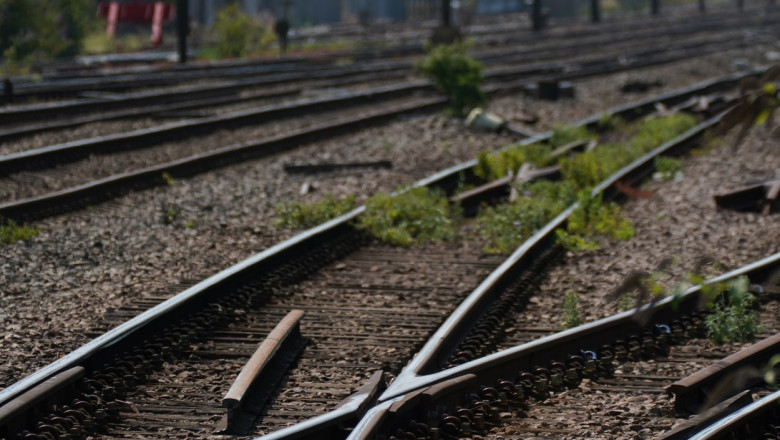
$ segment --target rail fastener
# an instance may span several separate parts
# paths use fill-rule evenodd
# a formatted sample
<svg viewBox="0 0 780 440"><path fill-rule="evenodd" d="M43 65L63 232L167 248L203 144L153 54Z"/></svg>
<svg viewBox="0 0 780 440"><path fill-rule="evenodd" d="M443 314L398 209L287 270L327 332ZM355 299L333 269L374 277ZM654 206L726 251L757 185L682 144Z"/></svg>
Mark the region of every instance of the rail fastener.
<svg viewBox="0 0 780 440"><path fill-rule="evenodd" d="M246 434L253 424L278 381L285 375L289 367L300 355L303 349L308 342L300 333L300 323L304 315L303 310L294 310L288 313L260 345L241 371L222 401L222 406L227 408L227 416L222 419L217 427L218 431L236 434Z"/></svg>
<svg viewBox="0 0 780 440"><path fill-rule="evenodd" d="M703 427L705 427L729 415L753 402L752 396L750 391L746 390L706 410L690 419L675 427L671 430L654 440L685 440L689 438Z"/></svg>
<svg viewBox="0 0 780 440"><path fill-rule="evenodd" d="M730 440L736 438L773 438L771 437L758 437L763 429L767 429L771 424L777 425L778 415L780 415L780 391L776 391L764 397L724 418L689 438L691 440Z"/></svg>
<svg viewBox="0 0 780 440"><path fill-rule="evenodd" d="M343 170L367 168L378 169L392 169L392 161L382 160L381 161L365 162L330 163L314 164L285 164L284 167L285 172L290 173L299 173L306 174L310 173L329 172Z"/></svg>
<svg viewBox="0 0 780 440"><path fill-rule="evenodd" d="M679 413L697 413L703 408L707 408L712 403L716 403L741 391L748 387L755 385L763 381L763 375L751 374L758 370L773 356L780 353L780 332L721 360L691 375L668 386L666 391L675 396L675 410Z"/></svg>
<svg viewBox="0 0 780 440"><path fill-rule="evenodd" d="M339 405L329 412L294 425L273 432L261 437L262 440L319 440L333 438L344 438L348 435L347 428L356 425L370 408L375 405L378 397L386 388L383 370L378 370L370 377L368 381L340 403Z"/></svg>
<svg viewBox="0 0 780 440"><path fill-rule="evenodd" d="M715 195L714 197L716 204L720 207L740 211L759 211L764 215L768 215L772 212L777 212L780 208L780 179L776 179L740 188L727 193Z"/></svg>
<svg viewBox="0 0 780 440"><path fill-rule="evenodd" d="M8 404L0 407L0 438L11 439L17 433L29 428L29 424L50 413L53 406L57 403L77 395L76 388L80 380L84 377L85 369L80 366L76 366L53 376L21 395Z"/></svg>

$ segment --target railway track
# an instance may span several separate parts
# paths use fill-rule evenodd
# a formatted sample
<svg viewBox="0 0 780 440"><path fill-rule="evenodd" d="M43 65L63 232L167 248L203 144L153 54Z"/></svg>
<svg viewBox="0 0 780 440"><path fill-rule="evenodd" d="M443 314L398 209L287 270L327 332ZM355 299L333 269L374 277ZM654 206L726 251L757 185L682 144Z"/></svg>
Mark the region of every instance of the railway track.
<svg viewBox="0 0 780 440"><path fill-rule="evenodd" d="M698 310L702 303L695 288L672 308L672 298L644 308L641 322L637 318L639 311L631 311L509 349L436 374L417 376L416 391L394 397L390 388L380 400L387 400L370 412L350 435L349 439L402 438L407 432L419 438L580 438L584 436L628 438L638 435L646 439L664 433L685 418L675 415L672 404L666 396L666 388L676 381L730 354L728 349L718 351L703 336L704 316ZM724 275L719 281L747 274L753 282L770 287L780 256L776 255L749 267ZM767 323L767 333L776 332L780 327L776 319L778 304L775 298L762 305L762 322ZM279 435L268 438L296 438Z"/></svg>
<svg viewBox="0 0 780 440"><path fill-rule="evenodd" d="M106 95L71 101L8 108L0 111L3 124L13 124L0 133L0 139L9 139L39 130L49 130L103 120L154 114L164 111L188 109L224 103L227 98L241 99L241 94L287 96L301 90L300 83L308 81L315 87L324 79L328 80L324 87L333 87L354 82L364 75L397 79L409 73L413 61L406 58L398 61L372 62L342 67L320 63L310 66L299 63L271 65L232 67L217 71L218 83L142 91L127 95L105 90ZM721 16L703 21L695 20L690 23L672 22L661 31L659 27L641 23L621 29L621 38L597 29L591 30L591 34L575 34L565 44L553 37L551 41L531 40L522 42L507 41L515 47L482 50L474 56L488 65L512 63L521 65L546 59L568 57L608 46L638 44L660 38L680 38L687 35L720 33L748 24L753 27L754 22L731 16ZM111 82L126 83L156 81L159 86L165 77L181 75L180 83L192 82L190 75L207 75L208 69L179 69L173 71L148 73L149 80L137 75L112 77ZM97 79L88 77L76 80L94 86ZM56 117L67 119L43 124L39 121ZM764 25L772 23L776 18L770 15L763 18ZM279 91L267 93L268 87L275 87ZM20 126L26 120L34 123ZM234 75L236 80L225 81Z"/></svg>
<svg viewBox="0 0 780 440"><path fill-rule="evenodd" d="M246 307L266 300L265 295L273 294L273 287L283 287L289 281L306 275L331 260L353 252L359 241L342 233L350 228L343 222L361 213L357 211L293 239L189 289L179 296L145 312L104 335L99 336L94 342L0 393L3 403L5 435L13 431L7 427L13 422L14 429L29 423L30 411L20 418L17 413L21 407L47 406L49 397L39 390L17 407L7 402L23 393L28 393L54 374L66 372L67 380L58 386L68 388L85 373L91 377L83 382L85 394L73 407L94 408L101 400L115 402L109 405L105 402L88 416L87 428L114 429L118 436L121 430L116 425L124 408L137 415L142 410L122 398L138 389L137 385L158 374L168 360L177 353L189 353L193 343L210 334L212 329L229 324L236 315L246 317ZM516 272L508 279L501 279L510 269L529 268L533 259L546 252L531 243L523 247L481 284L463 304L468 304L467 320L461 322L476 322L475 317L482 315L498 293L519 279ZM455 342L469 331L469 325L453 325L450 321L463 319L463 312L456 311L440 330L445 336L434 335L432 340L447 345L446 351L458 346ZM424 365L431 362L432 351L424 347L419 356L403 371L414 371L422 364L422 372L434 367ZM433 177L419 184L446 183L459 175L468 166L461 166ZM622 173L621 178L638 173L647 173L646 161ZM635 106L622 109L623 114L631 114L639 108L654 108L654 99ZM688 146L701 132L702 126L698 132L689 134L680 142ZM322 295L322 285L316 286L318 278L314 276L312 296ZM303 252L302 260L288 264L288 257ZM408 380L395 379L395 393L399 387L408 386ZM236 344L236 334L228 332L225 343ZM534 243L544 245L548 239L537 236ZM364 298L366 294L361 280L358 297ZM664 147L663 152L675 151L676 143ZM206 344L204 352L214 353L214 345ZM346 263L336 263L335 270L346 269ZM678 95L666 98L673 102L684 98ZM67 423L55 416L51 423ZM443 257L439 254L431 258L434 263ZM398 368L404 361L385 366ZM602 190L608 189L613 182L606 182ZM341 281L342 287L355 288L347 283ZM383 287L375 290L386 294L384 282ZM290 303L285 307L296 307L300 304ZM533 278L521 285L533 284ZM412 346L425 340L418 338ZM418 292L421 288L415 287L410 292ZM566 219L560 216L556 224ZM66 425L65 430L77 429ZM260 332L268 330L267 321L264 328ZM211 304L203 311L203 304ZM152 412L154 408L141 407ZM293 412L292 417L303 416ZM160 330L170 326L161 334Z"/></svg>
<svg viewBox="0 0 780 440"><path fill-rule="evenodd" d="M353 102L363 102L371 111L357 117L348 117L338 121L306 127L307 121L298 122L291 134L285 135L277 134L284 130L274 124L268 125L272 137L259 141L243 141L258 135L260 127L247 128L239 132L216 132L191 147L187 141L164 143L153 151L159 151L162 159L149 161L147 152L142 151L91 157L76 164L41 173L19 172L5 178L5 197L13 200L0 205L0 215L17 219L30 219L95 203L134 187L141 188L164 183L163 173L176 177L183 177L228 163L290 147L311 136L319 138L354 127L388 119L402 113L434 108L444 104L443 98L399 98L401 105L389 106L385 109L376 109L375 99L424 89L423 82L344 95L336 99L318 99L306 101L298 105L285 105L180 123L131 133L75 142L6 156L0 160L0 167L5 173L43 166L52 161L61 161L103 151L130 148L136 145L147 147L170 137L190 136L202 131L210 131L231 124L247 124L271 115L296 114L296 109L309 108L324 109L324 105L333 106ZM636 60L627 64L623 58L594 59L581 63L575 72L559 74L554 77L562 80L657 63L685 56L686 52L669 52L667 47L660 55L655 48L645 55L649 57ZM489 92L507 91L526 87L530 79L519 79L502 82L488 88ZM213 150L213 143L223 144L228 136L239 142L211 152L187 156L187 152ZM495 75L510 79L511 72L503 71ZM127 162L136 164L136 170L127 172ZM690 49L696 51L702 50L697 41ZM333 117L335 113L331 112L326 116Z"/></svg>

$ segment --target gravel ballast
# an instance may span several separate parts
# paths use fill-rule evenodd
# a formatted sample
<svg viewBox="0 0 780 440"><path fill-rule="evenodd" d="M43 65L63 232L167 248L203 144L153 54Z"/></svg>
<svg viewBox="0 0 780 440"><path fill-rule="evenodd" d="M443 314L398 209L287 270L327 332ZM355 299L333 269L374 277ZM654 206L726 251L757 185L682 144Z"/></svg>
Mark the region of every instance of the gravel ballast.
<svg viewBox="0 0 780 440"><path fill-rule="evenodd" d="M204 278L292 235L271 225L274 205L283 200L316 201L327 193L357 195L359 202L379 191L389 191L451 165L474 158L480 150L497 148L512 140L507 136L468 132L459 121L439 115L411 115L385 125L314 143L295 151L217 170L163 187L129 195L90 210L48 219L36 224L42 231L38 237L4 247L0 271L0 322L5 328L0 346L0 389L86 342L86 334L107 309L140 297L171 295L177 284ZM729 266L756 259L754 254L777 249L777 242L749 248L760 237L779 237L765 232L756 235L762 225L772 228L771 219L714 210L707 188L701 188L694 209L687 195L640 202L658 204L641 208L626 207L637 228L637 239L621 244L630 258L600 250L601 259L587 270L579 257L572 267L583 286L614 285L633 264L653 267L661 254L678 252L686 240L699 241L695 254L708 252ZM768 48L734 51L649 69L574 82L577 99L548 103L515 94L494 99L488 109L511 119L524 110L540 115L541 121L534 129L541 130L559 122L573 122L612 106L695 83L718 74L730 73L733 58L748 58L760 64ZM719 175L731 175L733 185L772 171L770 167L778 162L769 137L762 151L769 156L743 165L727 153L690 159L707 161L711 166L726 166ZM284 175L283 164L355 161L392 160L393 170L341 172L308 176ZM645 94L621 95L619 85L630 79L656 80L662 77L664 85ZM694 235L683 228L699 225L699 218L684 218L708 208L709 225ZM716 168L707 168L705 174L695 178L696 165L686 167L686 180L707 182ZM666 236L680 237L672 250L650 251L664 242ZM756 129L740 151L740 158L764 132ZM591 269L599 265L613 268L602 282ZM570 277L559 274L552 279L565 285ZM302 196L298 190L305 185L314 190ZM746 173L752 165L762 172ZM684 258L681 266L692 260L693 256Z"/></svg>

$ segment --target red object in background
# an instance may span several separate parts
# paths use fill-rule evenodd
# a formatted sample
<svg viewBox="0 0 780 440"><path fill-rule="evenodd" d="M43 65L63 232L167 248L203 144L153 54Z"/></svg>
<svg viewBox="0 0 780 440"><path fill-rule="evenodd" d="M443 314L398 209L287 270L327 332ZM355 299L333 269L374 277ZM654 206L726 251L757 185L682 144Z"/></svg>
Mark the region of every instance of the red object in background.
<svg viewBox="0 0 780 440"><path fill-rule="evenodd" d="M118 21L119 13L120 8L118 2L112 2L108 5L107 12L107 29L106 31L107 35L111 36L115 35L116 25Z"/></svg>
<svg viewBox="0 0 780 440"><path fill-rule="evenodd" d="M161 45L163 32L162 32L164 12L165 5L161 2L157 2L154 4L154 8L152 20L152 29L151 42L155 47Z"/></svg>
<svg viewBox="0 0 780 440"><path fill-rule="evenodd" d="M160 1L152 3L141 3L135 0L131 3L120 3L115 1L108 3L98 3L98 15L103 18L107 19L107 26L106 31L107 35L111 36L115 34L117 23L121 23L152 24L152 28L151 41L154 46L158 46L162 43L163 27L164 22L173 20L175 13L175 6L172 4L166 4Z"/></svg>
<svg viewBox="0 0 780 440"><path fill-rule="evenodd" d="M103 18L110 18L110 12L113 8L118 7L118 22L129 23L147 24L153 22L155 12L157 8L161 8L162 18L163 21L171 21L175 13L175 6L172 4L166 4L162 2L155 2L143 3L136 1L130 3L118 3L120 2L99 3L98 8L98 15Z"/></svg>

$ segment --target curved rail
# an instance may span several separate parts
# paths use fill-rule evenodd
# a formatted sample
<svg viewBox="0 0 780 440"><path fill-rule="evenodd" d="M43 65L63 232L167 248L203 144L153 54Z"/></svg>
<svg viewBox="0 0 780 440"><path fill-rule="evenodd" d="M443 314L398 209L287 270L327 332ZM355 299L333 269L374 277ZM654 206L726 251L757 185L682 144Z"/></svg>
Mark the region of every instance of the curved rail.
<svg viewBox="0 0 780 440"><path fill-rule="evenodd" d="M598 351L599 347L610 344L616 340L616 335L626 338L631 335L640 335L655 323L667 323L684 314L698 311L702 303L700 284L690 288L679 297L668 297L653 304L648 304L636 310L628 311L546 337L509 349L430 375L404 379L409 386L390 388L380 399L383 404L372 409L353 431L347 440L367 440L382 432L388 432L388 427L405 427L413 420L426 420L421 402L410 398L425 389L468 375L476 376L478 380L465 390L459 391L461 401L468 392L479 392L480 387L491 386L506 378L515 378L519 371L532 371L535 365L544 365L551 361L566 359L567 355L578 353L584 350ZM744 275L750 276L752 280L768 277L780 264L779 253L707 281L703 285L714 284ZM441 402L427 402L425 408L436 408ZM449 404L449 409L455 408L455 404Z"/></svg>
<svg viewBox="0 0 780 440"><path fill-rule="evenodd" d="M776 391L737 411L689 438L691 440L729 440L735 438L757 438L759 437L750 437L751 433L754 436L759 434L759 429L765 429L771 420L775 420L775 425L777 420L778 411L780 411L780 391Z"/></svg>
<svg viewBox="0 0 780 440"><path fill-rule="evenodd" d="M60 373L75 367L99 365L101 359L135 343L165 324L179 321L215 298L219 298L225 290L237 285L250 274L270 270L295 255L302 254L326 238L338 236L351 228L348 223L363 212L362 206L345 215L300 234L215 275L123 324L0 392L0 409L18 396ZM671 104L683 101L692 94L734 85L742 75L732 75L728 77L701 83L696 87L690 87L680 91L641 101L632 106L625 106L613 109L613 113L628 117L644 110L651 110L656 102ZM414 184L414 186L447 186L456 182L460 174L477 161L472 162L451 168ZM442 378L440 372L416 381L429 383ZM582 125L595 124L601 116L594 116L581 122ZM525 252L516 252L513 256L514 261L525 261ZM499 275L493 275L484 285L498 282ZM547 133L527 141L541 140L552 135ZM566 219L563 213L553 224L559 224ZM397 387L390 393L386 392L385 396L398 395ZM465 331L466 327L457 327L458 331ZM507 263L502 268L508 268L512 263ZM533 247L525 244L522 249ZM402 389L408 392L408 386Z"/></svg>
<svg viewBox="0 0 780 440"><path fill-rule="evenodd" d="M268 154L288 148L315 136L319 138L353 127L382 120L405 112L442 106L445 102L444 98L431 98L424 101L374 114L361 116L296 131L292 133L253 143L240 144L150 167L106 178L90 183L44 195L0 204L0 216L20 220L27 220L39 218L103 201L134 188L141 188L164 184L162 174L167 173L174 177L185 177L243 159ZM697 94L704 94L732 88L745 76L760 74L764 69L758 69L752 72L730 75L705 81L679 90L611 109L609 113L628 120L653 110L657 102L672 107ZM488 94L524 87L526 82L522 80L516 82L487 88ZM456 177L459 172L468 170L476 164L474 160L444 171ZM595 115L579 123L593 128L598 122L601 115ZM528 143L544 139L550 133L527 139ZM66 151L58 151L57 155L68 155ZM181 124L175 124L173 129L180 130ZM145 129L141 134L143 140L147 135ZM0 170L4 166L0 157ZM28 156L33 153L27 153L19 156Z"/></svg>

